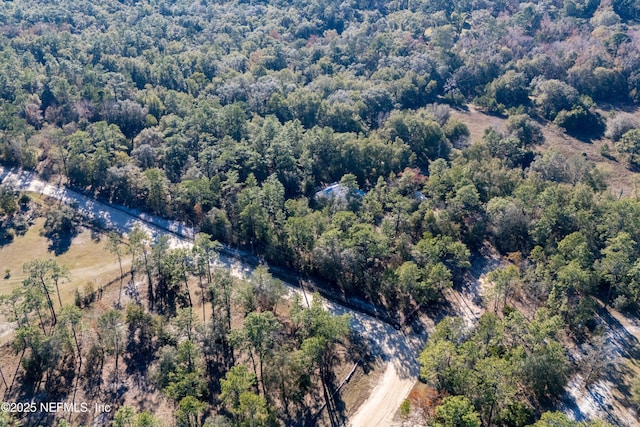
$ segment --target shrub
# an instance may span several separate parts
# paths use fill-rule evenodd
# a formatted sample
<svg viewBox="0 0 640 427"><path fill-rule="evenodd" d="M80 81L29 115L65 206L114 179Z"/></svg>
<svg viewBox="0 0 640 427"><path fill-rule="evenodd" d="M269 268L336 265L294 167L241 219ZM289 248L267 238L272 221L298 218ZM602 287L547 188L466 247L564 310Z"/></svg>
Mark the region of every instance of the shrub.
<svg viewBox="0 0 640 427"><path fill-rule="evenodd" d="M411 405L409 399L405 399L402 403L400 407L400 411L401 415L402 418L406 418L409 416L411 409Z"/></svg>
<svg viewBox="0 0 640 427"><path fill-rule="evenodd" d="M638 121L630 114L618 114L610 119L607 123L607 128L605 136L615 142L619 141L622 136L626 133L632 129L639 127Z"/></svg>
<svg viewBox="0 0 640 427"><path fill-rule="evenodd" d="M632 129L622 135L622 136L616 144L616 148L620 151L629 154L640 154L640 129Z"/></svg>
<svg viewBox="0 0 640 427"><path fill-rule="evenodd" d="M605 144L600 147L600 153L603 157L611 159L612 157L611 150L608 144L605 143Z"/></svg>
<svg viewBox="0 0 640 427"><path fill-rule="evenodd" d="M585 137L599 137L604 131L605 126L602 119L599 115L593 113L588 109L581 105L575 105L569 110L562 110L555 118L554 123L563 128L571 135Z"/></svg>

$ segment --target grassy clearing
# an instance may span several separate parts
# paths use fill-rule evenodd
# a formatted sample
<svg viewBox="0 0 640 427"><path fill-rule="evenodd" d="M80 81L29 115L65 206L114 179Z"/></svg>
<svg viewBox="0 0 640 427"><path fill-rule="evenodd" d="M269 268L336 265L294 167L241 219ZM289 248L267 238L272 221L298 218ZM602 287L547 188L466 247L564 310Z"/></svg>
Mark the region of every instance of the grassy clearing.
<svg viewBox="0 0 640 427"><path fill-rule="evenodd" d="M73 303L73 291L78 287L82 290L88 282L92 282L96 288L118 277L120 273L119 265L115 256L105 250L104 235L96 234L82 227L80 232L73 240L69 250L58 256L49 250L50 241L40 234L45 218L38 218L33 226L31 226L25 235L16 237L13 242L0 248L0 295L9 293L17 287L21 285L26 276L21 266L28 261L35 259L54 259L60 264L67 266L70 271L70 280L63 282L60 289L63 303ZM124 256L123 261L123 268L127 271L130 264L130 258ZM11 270L10 278L4 280L4 272L7 268Z"/></svg>
<svg viewBox="0 0 640 427"><path fill-rule="evenodd" d="M613 143L605 138L588 142L582 141L568 135L556 126L552 124L548 124L542 127L546 142L535 149L543 153L550 150L554 150L568 157L575 155L585 155L591 161L605 174L607 183L612 193L618 196L636 196L636 191L638 175L628 169L622 160L618 161L603 157L600 153L601 146L608 144L613 150ZM475 143L481 141L485 128L492 127L502 129L505 118L489 115L482 112L470 105L467 110L452 110L451 116L460 120L466 124L469 129L471 142ZM640 109L635 113L640 120Z"/></svg>
<svg viewBox="0 0 640 427"><path fill-rule="evenodd" d="M459 120L466 124L469 130L471 143L475 143L481 141L485 128L492 127L496 129L501 129L505 120L503 117L489 115L481 112L471 105L468 105L468 110L454 109L451 110L451 117Z"/></svg>

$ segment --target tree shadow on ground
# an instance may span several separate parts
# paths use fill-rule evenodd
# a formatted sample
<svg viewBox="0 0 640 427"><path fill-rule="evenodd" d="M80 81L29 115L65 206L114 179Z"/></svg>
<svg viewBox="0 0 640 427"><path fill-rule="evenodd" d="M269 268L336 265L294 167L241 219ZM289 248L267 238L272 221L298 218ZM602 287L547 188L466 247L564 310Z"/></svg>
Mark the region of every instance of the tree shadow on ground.
<svg viewBox="0 0 640 427"><path fill-rule="evenodd" d="M73 230L75 231L63 234L53 233L46 233L44 234L50 242L48 247L48 251L53 253L57 256L66 253L69 249L71 245L73 238L77 236L77 231Z"/></svg>
<svg viewBox="0 0 640 427"><path fill-rule="evenodd" d="M12 218L4 221L0 221L0 248L6 245L13 243L16 237L25 235L32 224L31 220L23 215L17 215Z"/></svg>
<svg viewBox="0 0 640 427"><path fill-rule="evenodd" d="M15 236L12 235L4 230L0 226L0 248L12 243L14 240Z"/></svg>
<svg viewBox="0 0 640 427"><path fill-rule="evenodd" d="M640 342L606 307L600 306L596 310L596 318L604 327L604 344L596 350L600 355L603 365L598 365L590 379L586 380L583 372L577 375L573 381L578 381L575 386L585 396L581 399L591 403L603 419L615 425L624 414L620 412L615 403L616 399L623 408L633 408L632 395L629 379L635 376L633 365L640 359ZM585 415L576 401L575 397L565 393L564 404L577 420L584 419ZM635 318L626 319L635 326L638 322Z"/></svg>
<svg viewBox="0 0 640 427"><path fill-rule="evenodd" d="M92 241L98 243L100 243L102 240L102 234L101 230L93 227L91 227L90 230L90 236Z"/></svg>
<svg viewBox="0 0 640 427"><path fill-rule="evenodd" d="M332 426L341 426L346 425L347 418L346 413L346 406L341 396L337 391L337 388L333 381L329 381L326 390L327 405L326 407Z"/></svg>
<svg viewBox="0 0 640 427"><path fill-rule="evenodd" d="M317 425L329 425L333 427L342 426L346 425L347 419L346 410L346 406L339 392L335 376L332 371L328 371L321 388L322 399L325 403L317 412L313 411L314 415L305 419L302 425L306 426Z"/></svg>
<svg viewBox="0 0 640 427"><path fill-rule="evenodd" d="M352 332L350 339L350 344L348 353L352 362L357 363L367 375L373 368L373 364L376 359L373 354L370 347L369 342L360 335L356 334Z"/></svg>
<svg viewBox="0 0 640 427"><path fill-rule="evenodd" d="M43 228L42 233L50 242L48 250L55 253L56 257L68 251L74 237L78 235L79 230L77 224L75 213L72 207L64 205L59 205L57 209L52 209L47 212L45 222Z"/></svg>

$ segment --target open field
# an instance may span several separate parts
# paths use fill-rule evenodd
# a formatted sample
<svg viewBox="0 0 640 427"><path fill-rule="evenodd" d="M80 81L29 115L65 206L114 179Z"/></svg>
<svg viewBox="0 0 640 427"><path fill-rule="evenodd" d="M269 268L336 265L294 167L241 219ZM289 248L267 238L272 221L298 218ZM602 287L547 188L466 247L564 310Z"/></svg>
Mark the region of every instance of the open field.
<svg viewBox="0 0 640 427"><path fill-rule="evenodd" d="M610 190L617 196L635 196L635 189L634 178L637 174L627 169L623 161L618 161L603 157L600 153L600 148L608 143L614 155L613 143L606 138L585 142L568 135L561 129L553 124L548 124L543 127L545 143L533 149L543 153L549 150L554 150L566 156L581 155L585 154L588 159L596 164L596 167L604 173ZM481 141L485 128L492 127L498 130L502 129L505 118L486 114L469 105L467 110L451 110L451 116L460 120L466 124L470 132L471 144Z"/></svg>
<svg viewBox="0 0 640 427"><path fill-rule="evenodd" d="M59 256L55 256L54 252L49 250L50 240L40 234L45 218L38 218L35 223L24 235L16 237L13 242L0 247L0 267L3 278L5 269L11 269L10 279L0 278L0 295L8 294L15 288L21 285L26 276L21 266L29 260L55 258L58 263L67 266L70 272L69 280L62 282L60 291L64 303L71 303L73 299L73 293L76 288L82 289L88 282L92 282L96 289L119 276L120 272L116 257L105 250L104 236L83 228L73 240L69 250ZM123 259L123 270L127 271L130 264L130 258L126 256Z"/></svg>

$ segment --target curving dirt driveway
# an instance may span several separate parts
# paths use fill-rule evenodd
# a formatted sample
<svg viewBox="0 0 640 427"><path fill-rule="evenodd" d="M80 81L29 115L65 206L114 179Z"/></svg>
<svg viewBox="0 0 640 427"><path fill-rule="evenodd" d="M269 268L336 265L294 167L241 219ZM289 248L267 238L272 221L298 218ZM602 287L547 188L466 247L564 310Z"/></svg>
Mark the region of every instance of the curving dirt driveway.
<svg viewBox="0 0 640 427"><path fill-rule="evenodd" d="M426 333L424 327L420 332L412 331L407 334L380 320L325 299L324 304L327 309L337 315L348 313L352 318L351 326L355 331L368 340L374 353L388 364L380 382L375 386L370 395L348 422L350 427L390 426L395 413L418 379L419 371L418 355L426 341ZM161 235L167 236L172 247L189 247L196 231L179 222L168 220L134 210L102 203L60 185L44 182L31 172L0 166L0 182L12 185L16 190L39 193L71 205L84 217L97 222L102 228L114 230L127 234L137 223L155 238ZM247 277L253 269L252 265L220 255L220 262L231 267L234 274ZM290 292L300 292L299 288L285 282Z"/></svg>
<svg viewBox="0 0 640 427"><path fill-rule="evenodd" d="M426 330L425 325L421 325L421 330L405 334L404 330L397 330L393 327L374 318L361 313L352 311L346 308L331 302L325 302L325 306L332 312L337 315L348 313L352 318L351 324L353 329L369 340L372 352L386 362L386 369L378 384L374 387L367 399L349 419L349 426L356 427L391 426L394 414L413 387L419 376L419 367L418 356L426 341Z"/></svg>

